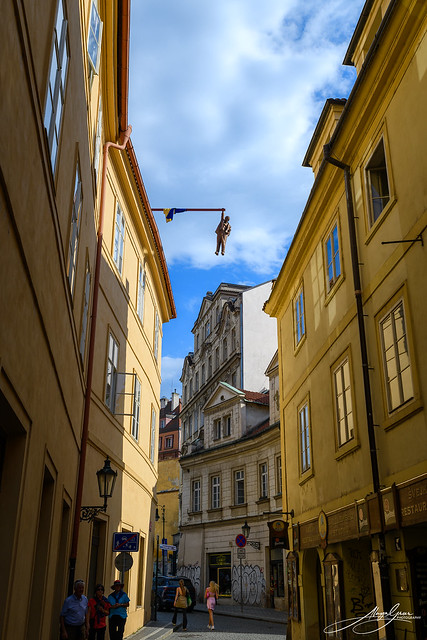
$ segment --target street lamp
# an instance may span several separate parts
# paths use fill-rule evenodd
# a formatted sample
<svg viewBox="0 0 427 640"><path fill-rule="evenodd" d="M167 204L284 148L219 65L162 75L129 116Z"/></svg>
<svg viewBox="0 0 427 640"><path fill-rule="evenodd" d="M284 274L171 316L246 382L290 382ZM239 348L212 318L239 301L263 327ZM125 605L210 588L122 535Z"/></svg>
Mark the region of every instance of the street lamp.
<svg viewBox="0 0 427 640"><path fill-rule="evenodd" d="M101 498L104 498L104 504L101 506L82 506L80 518L81 521L93 521L100 512L106 512L107 508L107 499L112 497L117 477L117 471L114 471L111 467L108 455L104 462L104 467L96 472L98 484L99 494Z"/></svg>
<svg viewBox="0 0 427 640"><path fill-rule="evenodd" d="M250 530L251 529L246 520L243 526L242 527L242 532L246 539L248 539L249 538Z"/></svg>
<svg viewBox="0 0 427 640"><path fill-rule="evenodd" d="M165 533L165 505L159 505L162 511L162 544L166 544ZM166 549L162 549L162 574L165 575L165 557L167 553ZM158 508L156 508L156 509L155 519L157 523L160 519Z"/></svg>

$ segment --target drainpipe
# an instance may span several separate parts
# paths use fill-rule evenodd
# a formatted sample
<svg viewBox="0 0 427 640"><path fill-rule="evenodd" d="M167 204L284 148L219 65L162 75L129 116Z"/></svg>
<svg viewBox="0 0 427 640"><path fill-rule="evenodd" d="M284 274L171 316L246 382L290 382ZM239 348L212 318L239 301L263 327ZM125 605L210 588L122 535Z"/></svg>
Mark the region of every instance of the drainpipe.
<svg viewBox="0 0 427 640"><path fill-rule="evenodd" d="M88 357L86 387L83 423L77 487L75 505L72 542L69 563L69 572L68 593L72 594L74 580L80 522L80 516L85 468L91 398L94 357L96 328L102 248L105 200L106 182L108 163L108 154L110 149L124 150L129 140L132 129L130 125L122 135L122 143L105 142L103 150L103 167L102 171L100 205L97 239L97 249L94 279L94 285L91 316L89 351Z"/></svg>
<svg viewBox="0 0 427 640"><path fill-rule="evenodd" d="M325 161L343 170L344 175L351 254L353 279L356 302L363 376L365 405L370 451L371 468L374 494L380 499L380 486L378 462L375 439L371 392L369 374L368 354L364 320L362 295L355 221L352 191L351 186L350 166L331 156L331 146L328 144L323 147ZM381 587L384 609L387 613L391 608L391 598L390 581L387 561L385 553L385 542L384 535L381 531L378 535L379 551L379 563ZM394 640L395 636L393 625L387 625L385 629L387 640Z"/></svg>

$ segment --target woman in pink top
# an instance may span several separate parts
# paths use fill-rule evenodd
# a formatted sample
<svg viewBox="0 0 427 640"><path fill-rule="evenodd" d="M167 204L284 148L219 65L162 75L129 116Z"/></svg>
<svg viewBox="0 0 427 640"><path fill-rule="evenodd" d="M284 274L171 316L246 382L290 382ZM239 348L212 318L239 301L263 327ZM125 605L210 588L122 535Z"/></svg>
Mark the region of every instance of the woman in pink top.
<svg viewBox="0 0 427 640"><path fill-rule="evenodd" d="M206 589L205 596L207 602L207 606L209 613L209 623L208 627L212 630L214 629L214 619L213 614L217 600L219 591L218 586L214 581L211 581L209 585Z"/></svg>

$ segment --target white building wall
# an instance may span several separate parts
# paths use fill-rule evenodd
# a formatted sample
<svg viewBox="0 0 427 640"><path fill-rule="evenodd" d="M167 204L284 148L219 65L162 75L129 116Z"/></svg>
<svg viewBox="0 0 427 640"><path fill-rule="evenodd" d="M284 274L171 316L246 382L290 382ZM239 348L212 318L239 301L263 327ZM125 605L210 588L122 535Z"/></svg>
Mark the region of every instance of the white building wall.
<svg viewBox="0 0 427 640"><path fill-rule="evenodd" d="M263 307L270 294L273 282L269 281L242 293L242 317L241 321L242 331L242 389L253 391L260 391L269 387L269 382L265 373L272 356L277 349L277 322L262 311Z"/></svg>

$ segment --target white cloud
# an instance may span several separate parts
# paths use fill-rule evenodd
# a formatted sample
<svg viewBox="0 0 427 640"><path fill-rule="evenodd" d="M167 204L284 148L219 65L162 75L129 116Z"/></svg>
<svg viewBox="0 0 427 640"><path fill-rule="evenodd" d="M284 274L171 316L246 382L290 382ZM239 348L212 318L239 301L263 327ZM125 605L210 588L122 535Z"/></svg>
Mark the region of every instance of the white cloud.
<svg viewBox="0 0 427 640"><path fill-rule="evenodd" d="M178 357L162 356L161 364L162 384L162 395L170 397L172 392L176 390L181 394L181 384L180 379L182 372L184 357Z"/></svg>
<svg viewBox="0 0 427 640"><path fill-rule="evenodd" d="M224 260L225 264L244 264L260 273L276 273L296 227L313 180L311 171L300 166L325 98L346 96L354 79L352 73L342 68L341 63L363 1L333 0L272 0L262 3L257 0L217 0L211 3L194 0L145 0L133 3L131 64L134 71L130 77L130 120L134 128L133 136L152 207L226 207L231 219L232 231ZM217 214L182 214L167 226L159 217L159 225L169 265L184 264L208 270L219 262L213 254Z"/></svg>

